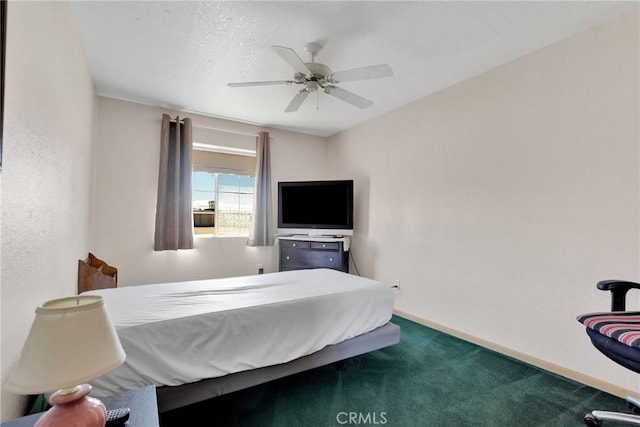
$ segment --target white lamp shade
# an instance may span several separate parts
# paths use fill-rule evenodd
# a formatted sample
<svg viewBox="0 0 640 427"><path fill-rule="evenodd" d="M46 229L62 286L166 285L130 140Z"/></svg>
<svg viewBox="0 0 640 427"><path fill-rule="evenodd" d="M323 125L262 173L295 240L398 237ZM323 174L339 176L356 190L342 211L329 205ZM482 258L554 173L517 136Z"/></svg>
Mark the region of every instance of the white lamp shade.
<svg viewBox="0 0 640 427"><path fill-rule="evenodd" d="M79 296L49 301L36 309L36 316L22 351L21 356L5 385L8 390L22 394L35 394L70 387L90 381L110 371L123 363L125 359L125 354L107 312L102 298L98 296Z"/></svg>

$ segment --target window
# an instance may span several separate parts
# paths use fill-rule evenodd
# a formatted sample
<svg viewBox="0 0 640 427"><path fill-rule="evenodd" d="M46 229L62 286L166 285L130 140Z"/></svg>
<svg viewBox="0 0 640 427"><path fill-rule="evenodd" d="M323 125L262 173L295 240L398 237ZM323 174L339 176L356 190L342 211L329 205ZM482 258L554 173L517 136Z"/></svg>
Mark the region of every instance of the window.
<svg viewBox="0 0 640 427"><path fill-rule="evenodd" d="M194 150L194 166L192 178L192 203L194 219L194 234L199 235L232 236L248 236L251 225L255 186L255 178L252 174L255 167L255 156L225 154L198 150Z"/></svg>

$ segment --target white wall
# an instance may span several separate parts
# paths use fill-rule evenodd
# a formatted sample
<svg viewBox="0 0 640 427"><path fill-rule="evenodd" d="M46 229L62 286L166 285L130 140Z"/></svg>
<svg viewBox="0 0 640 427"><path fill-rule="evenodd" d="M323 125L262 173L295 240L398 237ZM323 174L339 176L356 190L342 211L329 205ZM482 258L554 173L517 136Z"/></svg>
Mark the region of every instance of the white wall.
<svg viewBox="0 0 640 427"><path fill-rule="evenodd" d="M99 97L98 110L96 184L94 197L95 219L93 225L91 249L94 253L119 269L119 284L123 286L153 283L255 274L258 264L263 264L266 272L277 271L277 248L254 248L246 246L246 238L196 238L194 250L153 252L153 248L161 118L163 112L193 118L195 141L246 148L246 142L255 149L255 137L208 130L201 127L215 128L255 135L261 130L269 130L271 137L272 172L275 221L277 191L276 182L282 180L323 179L326 172L326 144L324 139L290 132L265 129L250 125L191 114L180 113L146 105Z"/></svg>
<svg viewBox="0 0 640 427"><path fill-rule="evenodd" d="M72 13L68 4L55 2L8 2L8 12L4 144L2 172L1 277L1 380L3 385L18 357L34 316L36 307L47 300L75 294L77 282L77 260L86 256L89 239L92 143L95 115L95 92ZM25 399L2 390L0 419L5 420L22 415Z"/></svg>
<svg viewBox="0 0 640 427"><path fill-rule="evenodd" d="M361 273L390 283L394 279L402 280L396 308L418 317L630 390L640 390L638 376L606 359L593 348L575 316L585 312L609 309L609 296L595 289L596 281L612 278L640 280L639 95L639 17L637 11L623 18L538 51L329 139L330 175L350 171L357 180L353 253ZM636 292L631 301L636 308L640 301Z"/></svg>

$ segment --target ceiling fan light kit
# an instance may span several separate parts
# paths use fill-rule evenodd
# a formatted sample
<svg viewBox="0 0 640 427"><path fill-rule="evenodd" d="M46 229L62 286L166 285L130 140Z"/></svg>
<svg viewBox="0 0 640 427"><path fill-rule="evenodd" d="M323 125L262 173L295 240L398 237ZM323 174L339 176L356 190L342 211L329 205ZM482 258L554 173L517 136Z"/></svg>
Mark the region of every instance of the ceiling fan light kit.
<svg viewBox="0 0 640 427"><path fill-rule="evenodd" d="M311 62L304 63L292 48L281 46L271 46L274 51L296 71L292 80L228 83L228 87L240 87L274 85L285 85L300 84L305 86L294 96L284 112L294 112L298 110L304 101L311 92L319 92L319 88L325 93L361 109L367 108L372 105L373 101L337 86L336 84L346 81L380 78L393 76L393 69L387 64L372 65L334 73L327 65L315 62L315 56L323 49L320 44L313 42L305 44L305 50L311 57Z"/></svg>

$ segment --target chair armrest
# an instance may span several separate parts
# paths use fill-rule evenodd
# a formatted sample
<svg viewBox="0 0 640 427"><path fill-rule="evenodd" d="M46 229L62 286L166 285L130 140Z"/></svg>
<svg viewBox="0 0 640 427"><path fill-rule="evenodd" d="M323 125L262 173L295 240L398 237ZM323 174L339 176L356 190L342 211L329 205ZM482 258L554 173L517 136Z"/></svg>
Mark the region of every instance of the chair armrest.
<svg viewBox="0 0 640 427"><path fill-rule="evenodd" d="M624 311L626 303L626 293L631 289L640 289L640 283L617 280L607 280L605 281L601 281L597 283L597 288L601 290L610 291L611 293L611 311Z"/></svg>

